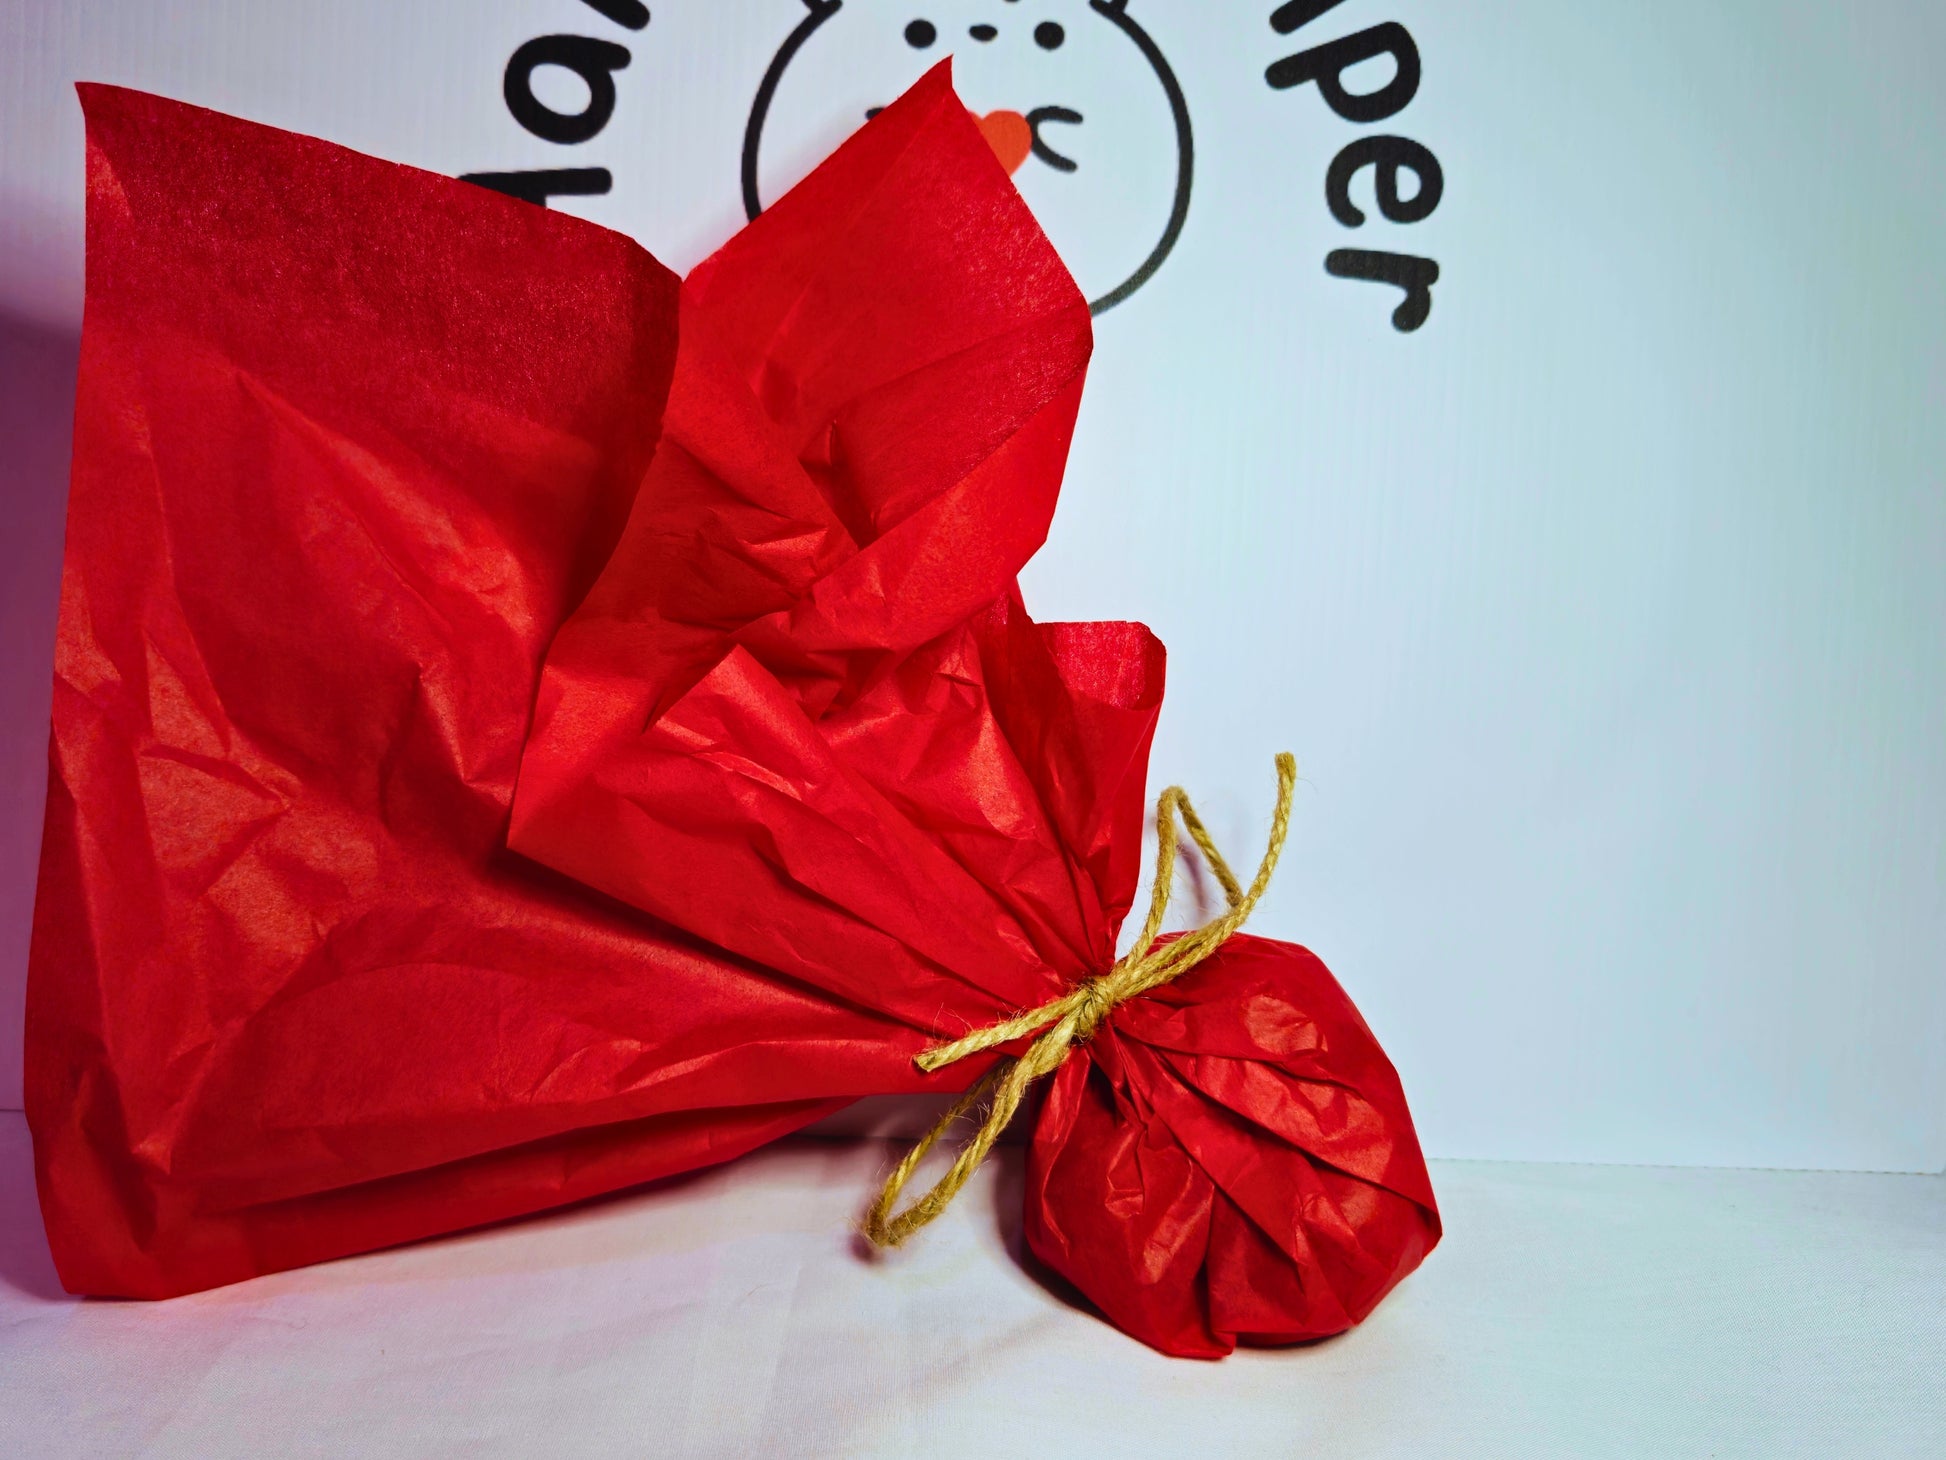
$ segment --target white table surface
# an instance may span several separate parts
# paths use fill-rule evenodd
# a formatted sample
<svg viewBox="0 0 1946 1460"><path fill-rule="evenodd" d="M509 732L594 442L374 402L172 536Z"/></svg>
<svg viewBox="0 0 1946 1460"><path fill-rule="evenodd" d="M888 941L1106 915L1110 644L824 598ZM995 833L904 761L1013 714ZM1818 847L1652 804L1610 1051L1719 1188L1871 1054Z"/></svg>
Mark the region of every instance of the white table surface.
<svg viewBox="0 0 1946 1460"><path fill-rule="evenodd" d="M59 1293L34 1204L24 1121L0 1114L0 1456L931 1456L1486 1457L1946 1457L1946 1179L1917 1177L1435 1162L1448 1239L1362 1330L1310 1349L1243 1353L1218 1365L1164 1359L1039 1285L1016 1261L1021 1153L1002 1152L944 1220L889 1262L855 1254L846 1227L892 1148L882 1141L797 1139L718 1170L564 1213L160 1303L78 1302Z"/></svg>

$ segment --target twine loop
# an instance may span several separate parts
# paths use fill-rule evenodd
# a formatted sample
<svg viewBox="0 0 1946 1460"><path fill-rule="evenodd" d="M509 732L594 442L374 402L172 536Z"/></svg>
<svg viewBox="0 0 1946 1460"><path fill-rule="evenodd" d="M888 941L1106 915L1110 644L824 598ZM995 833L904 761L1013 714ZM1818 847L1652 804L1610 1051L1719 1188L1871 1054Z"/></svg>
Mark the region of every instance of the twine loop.
<svg viewBox="0 0 1946 1460"><path fill-rule="evenodd" d="M1213 954L1243 925L1266 890L1287 838L1296 774L1294 758L1287 753L1276 756L1278 794L1267 850L1249 888L1240 885L1180 787L1169 787L1157 803L1158 852L1150 908L1141 931L1129 953L1104 974L1077 985L1061 998L915 1056L915 1062L928 1073L980 1052L1039 1033L1024 1055L1000 1061L960 1098L894 1169L862 1223L865 1236L877 1246L896 1246L943 1213L1011 1120L1030 1084L1065 1063L1076 1044L1088 1041L1115 1007L1179 978ZM1204 856L1225 895L1227 910L1206 924L1163 945L1156 942L1172 896L1179 841L1178 818ZM922 1159L955 1123L984 1102L990 1102L982 1122L933 1189L896 1214L894 1205Z"/></svg>

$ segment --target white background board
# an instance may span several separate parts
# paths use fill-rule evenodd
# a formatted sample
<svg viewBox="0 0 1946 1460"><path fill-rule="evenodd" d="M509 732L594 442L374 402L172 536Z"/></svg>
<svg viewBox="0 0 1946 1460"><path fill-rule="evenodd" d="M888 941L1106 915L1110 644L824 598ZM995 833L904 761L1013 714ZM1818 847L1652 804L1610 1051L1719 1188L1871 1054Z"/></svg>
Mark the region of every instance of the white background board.
<svg viewBox="0 0 1946 1460"><path fill-rule="evenodd" d="M1098 322L1097 353L1060 517L1026 584L1040 617L1141 617L1169 643L1172 675L1154 777L1186 783L1238 857L1262 835L1274 749L1293 748L1307 776L1294 846L1259 928L1312 945L1337 969L1401 1067L1429 1152L1447 1156L1920 1170L1946 1166L1946 346L1939 240L1946 235L1946 12L1927 0L1654 0L1596 7L1539 0L1348 0L1287 37L1270 28L1271 0L1130 0L1179 80L1194 123L1196 177L1181 243L1149 283ZM141 86L445 172L598 165L614 176L608 196L560 201L687 268L740 224L739 158L754 92L804 8L797 0L661 0L646 30L623 30L581 0L88 0L0 0L0 485L9 526L0 543L0 1105L16 1095L19 1005L35 849L71 351L80 308L80 118L69 85L82 77ZM848 0L784 73L759 173L771 191L948 49L975 110L1066 105L1086 120L1045 129L1077 172L1028 161L1019 181L1091 293L1155 236L1175 164L1165 97L1124 34L1079 0ZM629 47L612 121L589 142L555 145L523 132L500 95L514 49L547 33L578 33ZM1392 119L1357 125L1332 114L1314 85L1273 91L1266 65L1387 20L1409 29L1424 68L1418 95ZM1369 169L1351 185L1366 226L1348 229L1326 208L1326 168L1347 142L1389 132L1433 150L1446 182L1433 215L1407 226L1378 217ZM1327 276L1325 255L1348 246L1436 258L1431 318L1411 334L1388 324L1396 290ZM540 99L573 111L577 84L542 73ZM902 33L922 16L940 36L923 54ZM1030 33L1051 18L1067 39L1049 52Z"/></svg>

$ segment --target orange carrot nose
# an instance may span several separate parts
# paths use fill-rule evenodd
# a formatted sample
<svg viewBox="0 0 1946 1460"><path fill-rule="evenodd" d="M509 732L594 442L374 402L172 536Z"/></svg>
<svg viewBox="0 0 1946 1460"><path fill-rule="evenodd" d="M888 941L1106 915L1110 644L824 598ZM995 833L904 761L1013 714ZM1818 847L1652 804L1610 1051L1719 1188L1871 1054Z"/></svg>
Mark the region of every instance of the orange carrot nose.
<svg viewBox="0 0 1946 1460"><path fill-rule="evenodd" d="M975 118L979 127L998 158L1009 174L1015 173L1024 162L1031 151L1033 136L1032 127L1023 115L1015 111L999 110Z"/></svg>

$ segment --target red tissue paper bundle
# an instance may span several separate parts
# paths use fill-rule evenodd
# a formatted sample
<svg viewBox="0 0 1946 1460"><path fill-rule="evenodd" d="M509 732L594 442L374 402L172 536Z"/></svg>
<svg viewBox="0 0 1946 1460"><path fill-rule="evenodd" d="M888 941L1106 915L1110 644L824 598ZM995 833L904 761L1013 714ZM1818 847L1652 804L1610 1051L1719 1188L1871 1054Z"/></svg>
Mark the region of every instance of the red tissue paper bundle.
<svg viewBox="0 0 1946 1460"><path fill-rule="evenodd" d="M1134 891L1163 653L1140 625L1034 625L1013 582L1052 516L1091 341L1085 305L939 69L680 285L634 244L578 220L312 141L121 90L89 87L89 266L47 824L30 983L28 1099L44 1213L62 1279L74 1290L156 1297L540 1209L733 1156L865 1093L965 1087L991 1058L921 1075L912 1056L1105 971ZM1396 1076L1335 982L1303 949L1239 935L1184 980L1120 1007L1054 1079L1031 1152L1027 1230L1032 1249L1133 1334L1173 1354L1322 1336L1357 1322L1437 1241L1438 1220Z"/></svg>

